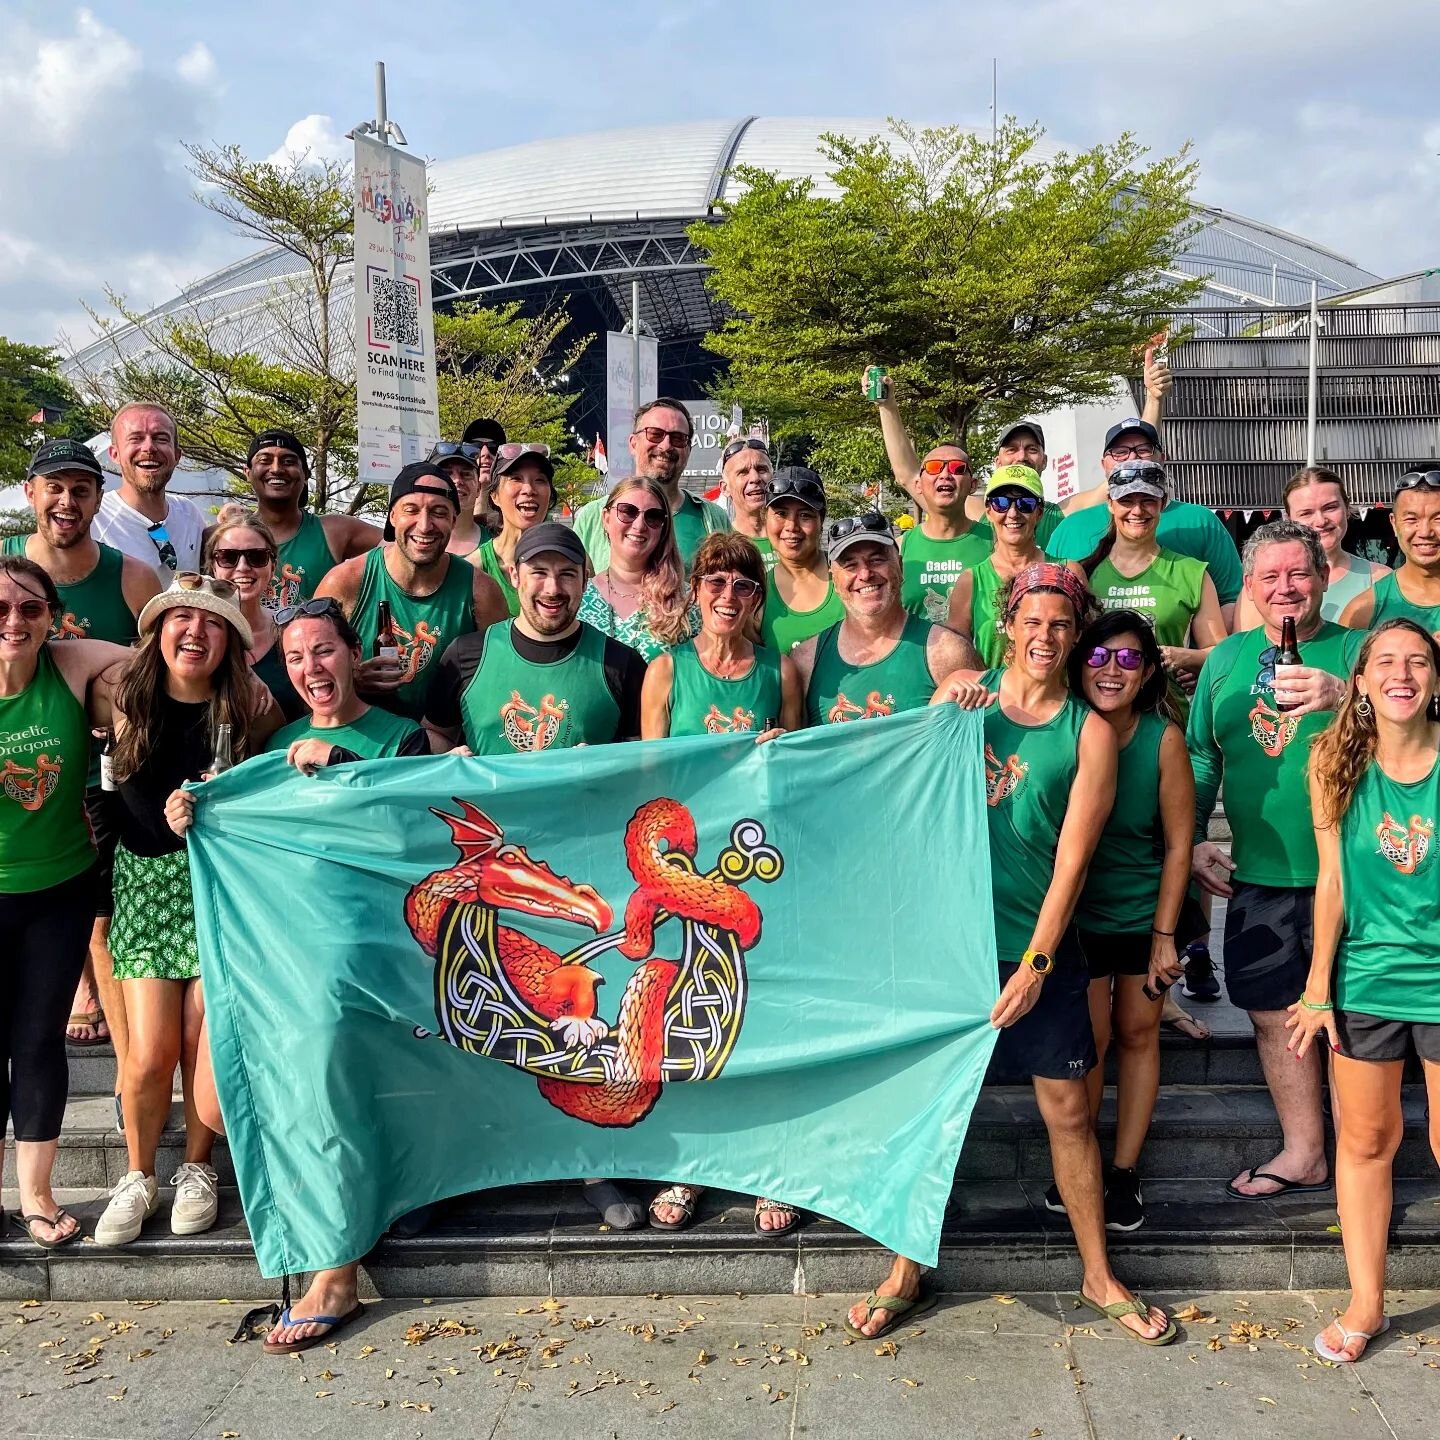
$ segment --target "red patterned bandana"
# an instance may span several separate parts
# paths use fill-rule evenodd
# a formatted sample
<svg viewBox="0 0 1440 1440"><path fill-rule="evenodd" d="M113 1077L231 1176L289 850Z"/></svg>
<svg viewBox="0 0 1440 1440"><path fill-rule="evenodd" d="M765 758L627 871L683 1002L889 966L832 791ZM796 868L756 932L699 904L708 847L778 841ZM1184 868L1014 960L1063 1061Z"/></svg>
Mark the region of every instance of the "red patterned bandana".
<svg viewBox="0 0 1440 1440"><path fill-rule="evenodd" d="M1012 581L1008 593L1005 614L1007 619L1014 616L1024 595L1037 591L1053 591L1064 595L1072 604L1078 619L1084 616L1089 606L1089 595L1086 585L1065 565L1048 562L1040 562L1028 566L1019 572Z"/></svg>

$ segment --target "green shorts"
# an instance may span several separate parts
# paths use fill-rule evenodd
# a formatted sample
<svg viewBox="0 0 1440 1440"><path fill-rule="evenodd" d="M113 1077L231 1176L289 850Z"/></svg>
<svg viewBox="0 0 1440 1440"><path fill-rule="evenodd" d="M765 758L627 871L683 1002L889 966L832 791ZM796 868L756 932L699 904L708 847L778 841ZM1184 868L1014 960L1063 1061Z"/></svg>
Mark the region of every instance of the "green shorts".
<svg viewBox="0 0 1440 1440"><path fill-rule="evenodd" d="M192 893L187 853L184 849L157 858L133 855L123 844L117 844L114 862L114 912L108 941L116 980L135 979L189 980L200 976Z"/></svg>

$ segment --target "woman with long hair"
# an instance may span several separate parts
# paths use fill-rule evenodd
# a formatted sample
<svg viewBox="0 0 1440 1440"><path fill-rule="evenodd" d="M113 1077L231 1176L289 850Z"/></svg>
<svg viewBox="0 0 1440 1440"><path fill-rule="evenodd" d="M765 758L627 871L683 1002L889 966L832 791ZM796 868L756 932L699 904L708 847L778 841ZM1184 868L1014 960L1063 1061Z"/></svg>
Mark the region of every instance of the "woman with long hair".
<svg viewBox="0 0 1440 1440"><path fill-rule="evenodd" d="M1160 1068L1159 1035L1165 991L1183 972L1179 949L1195 928L1205 928L1197 906L1186 904L1194 823L1194 781L1184 735L1167 706L1165 672L1156 635L1147 620L1132 610L1110 610L1086 627L1068 661L1070 689L1113 729L1119 749L1116 800L1099 839L1074 916L1089 975L1089 1004L1098 1062L1087 1078L1092 1123L1097 1122L1104 1086L1103 1066L1112 1037L1117 1045L1117 1123L1112 1160L1105 1173L1105 1212L1107 1229L1136 1230L1145 1220L1137 1166L1158 1094ZM1048 1209L1064 1210L1054 1185L1044 1197Z"/></svg>
<svg viewBox="0 0 1440 1440"><path fill-rule="evenodd" d="M821 546L827 505L821 477L811 469L791 466L776 471L769 482L765 511L766 534L775 562L767 580L761 631L764 646L787 655L798 645L844 619L844 608L835 590L829 566Z"/></svg>
<svg viewBox="0 0 1440 1440"><path fill-rule="evenodd" d="M0 555L0 908L0 1161L6 1122L13 1124L20 1212L12 1218L39 1247L53 1249L79 1237L78 1221L56 1203L51 1181L69 1085L63 1022L87 954L99 879L97 856L84 806L92 727L110 725L108 688L100 676L127 653L123 647L96 640L50 640L52 627L61 613L61 597L48 573L23 555Z"/></svg>
<svg viewBox="0 0 1440 1440"><path fill-rule="evenodd" d="M519 600L512 577L514 547L522 533L545 520L555 501L554 468L547 444L511 442L498 447L487 494L501 522L499 532L482 543L468 558L499 583L511 616L519 615Z"/></svg>
<svg viewBox="0 0 1440 1440"><path fill-rule="evenodd" d="M185 1159L176 1173L171 1225L175 1234L199 1233L213 1225L217 1213L216 1176L209 1164L214 1136L194 1111L194 1073L203 1013L190 876L185 846L171 831L164 812L171 792L211 771L216 758L236 763L259 750L284 719L272 696L250 671L246 656L254 639L233 582L184 570L142 609L137 623L142 640L112 681L116 742L111 764L116 786L115 914L110 935L115 977L123 983L131 1035L122 1084L128 1171L115 1186L94 1233L98 1245L130 1244L160 1205L155 1170L157 1145L168 1117L175 1066L181 1067L186 1116ZM218 754L228 739L230 755Z"/></svg>
<svg viewBox="0 0 1440 1440"><path fill-rule="evenodd" d="M272 610L264 603L270 592L277 562L278 547L270 527L256 515L243 513L221 520L207 532L202 552L202 570L233 584L239 605L251 630L252 642L246 653L251 669L274 697L287 722L304 715L306 707L290 681L278 642L279 632Z"/></svg>
<svg viewBox="0 0 1440 1440"><path fill-rule="evenodd" d="M1440 888L1434 844L1435 817L1440 813L1440 645L1423 627L1405 617L1384 620L1364 641L1343 700L1310 754L1309 790L1320 865L1314 905L1312 962L1304 991L1289 1011L1290 1050L1301 1059L1322 1034L1332 1049L1332 1082L1337 1102L1335 1186L1351 1295L1349 1306L1313 1341L1316 1354L1332 1363L1353 1363L1363 1356L1369 1341L1390 1327L1384 1309L1386 1256L1393 1197L1392 1164L1404 1132L1401 1090L1406 1059L1413 1048L1422 1063L1428 1097L1430 1146L1440 1160L1440 965L1434 940L1440 933Z"/></svg>
<svg viewBox="0 0 1440 1440"><path fill-rule="evenodd" d="M647 660L688 640L699 628L699 614L689 602L668 496L656 480L638 476L621 479L610 491L603 506L602 524L611 549L608 566L592 578L582 595L578 619L634 648Z"/></svg>

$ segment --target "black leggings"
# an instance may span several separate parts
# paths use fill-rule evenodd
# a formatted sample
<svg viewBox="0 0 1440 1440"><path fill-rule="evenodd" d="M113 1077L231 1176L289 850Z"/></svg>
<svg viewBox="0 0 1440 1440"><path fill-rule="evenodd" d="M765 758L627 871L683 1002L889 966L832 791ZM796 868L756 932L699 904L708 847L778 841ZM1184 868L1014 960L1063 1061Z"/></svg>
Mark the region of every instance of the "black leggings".
<svg viewBox="0 0 1440 1440"><path fill-rule="evenodd" d="M41 891L0 896L0 1041L0 1120L12 1115L15 1140L42 1142L56 1139L60 1135L68 1089L68 1065L65 1047L65 1027L88 948L95 913L96 871L93 867L77 877Z"/></svg>

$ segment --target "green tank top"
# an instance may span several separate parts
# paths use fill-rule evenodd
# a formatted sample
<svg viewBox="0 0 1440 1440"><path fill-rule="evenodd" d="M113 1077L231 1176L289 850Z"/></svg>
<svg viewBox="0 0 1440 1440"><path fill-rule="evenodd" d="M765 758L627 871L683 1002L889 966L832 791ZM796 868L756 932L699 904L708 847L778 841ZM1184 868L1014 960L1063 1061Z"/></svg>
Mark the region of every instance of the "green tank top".
<svg viewBox="0 0 1440 1440"><path fill-rule="evenodd" d="M372 705L360 716L349 724L335 727L315 727L312 716L308 715L285 726L273 734L266 746L266 751L287 751L292 743L313 738L328 742L368 759L388 758L397 755L401 745L417 730L414 722Z"/></svg>
<svg viewBox="0 0 1440 1440"><path fill-rule="evenodd" d="M127 646L133 644L138 636L136 617L125 600L122 587L123 554L112 547L100 543L98 563L88 576L73 583L57 584L62 610L52 626L51 639L89 638ZM4 541L3 554L25 556L27 536L10 536Z"/></svg>
<svg viewBox="0 0 1440 1440"><path fill-rule="evenodd" d="M502 561L495 551L493 537L483 543L467 558L497 582L505 598L510 616L518 616L520 612L518 594Z"/></svg>
<svg viewBox="0 0 1440 1440"><path fill-rule="evenodd" d="M1052 877L1059 837L1077 770L1079 738L1089 712L1075 697L1069 696L1051 720L1031 727L1008 720L997 701L986 709L984 760L993 906L998 957L1001 964L1017 964L1030 941ZM983 677L985 687L998 691L1003 671L991 668Z"/></svg>
<svg viewBox="0 0 1440 1440"><path fill-rule="evenodd" d="M867 665L852 665L840 656L838 644L840 624L831 627L819 636L806 699L807 725L833 724L884 716L927 706L936 688L927 659L927 641L933 626L927 621L909 615L897 643L886 656Z"/></svg>
<svg viewBox="0 0 1440 1440"><path fill-rule="evenodd" d="M693 640L672 651L673 675L670 702L670 736L759 731L779 725L781 710L781 667L779 651L763 647L755 647L753 664L743 677L721 678L709 672L701 662Z"/></svg>
<svg viewBox="0 0 1440 1440"><path fill-rule="evenodd" d="M58 885L84 872L94 862L95 853L84 809L90 737L86 712L63 678L47 645L40 648L36 674L20 693L0 698L0 894L32 893Z"/></svg>
<svg viewBox="0 0 1440 1440"><path fill-rule="evenodd" d="M1129 578L1120 573L1108 556L1097 565L1089 581L1090 589L1101 606L1106 610L1133 609L1149 621L1161 646L1183 646L1187 643L1191 622L1200 607L1206 570L1204 562L1162 548L1144 570Z"/></svg>
<svg viewBox="0 0 1440 1440"><path fill-rule="evenodd" d="M1398 584L1399 571L1394 571L1380 579L1373 588L1374 598L1374 610L1369 628L1374 630L1383 620L1400 617L1411 619L1432 633L1440 629L1440 605L1425 606L1411 602L1402 593Z"/></svg>
<svg viewBox="0 0 1440 1440"><path fill-rule="evenodd" d="M513 622L493 626L487 631L481 661L460 697L465 744L477 755L500 755L613 742L620 719L620 709L607 683L604 665L606 636L582 623L580 644L565 659L550 663L534 663L518 654L512 641Z"/></svg>
<svg viewBox="0 0 1440 1440"><path fill-rule="evenodd" d="M1378 568L1372 561L1351 554L1346 571L1338 578L1331 576L1322 600L1321 613L1323 619L1337 622L1346 605L1355 597L1374 585L1374 572Z"/></svg>
<svg viewBox="0 0 1440 1440"><path fill-rule="evenodd" d="M410 678L386 700L384 708L418 721L422 718L437 659L453 640L476 629L473 613L473 572L465 560L447 555L447 573L435 594L422 597L409 596L390 576L383 561L389 547L382 544L366 554L361 590L351 620L361 639L362 655L371 656L378 628L378 605L382 599L390 602L393 623L400 634L400 659Z"/></svg>
<svg viewBox="0 0 1440 1440"><path fill-rule="evenodd" d="M1119 753L1116 799L1090 863L1086 883L1076 910L1076 923L1083 929L1107 935L1148 934L1153 927L1165 847L1159 800L1160 772L1160 747L1168 722L1154 712L1141 715L1128 743Z"/></svg>
<svg viewBox="0 0 1440 1440"><path fill-rule="evenodd" d="M1439 757L1425 778L1405 785L1390 778L1373 760L1361 777L1341 824L1340 851L1344 918L1337 953L1335 1002L1339 1007L1387 1019L1430 1024L1440 1023L1440 953L1433 940L1440 932L1440 863L1436 854L1436 819L1440 812L1440 761Z"/></svg>
<svg viewBox="0 0 1440 1440"><path fill-rule="evenodd" d="M761 626L762 644L786 655L799 644L844 619L843 606L831 582L828 586L826 596L820 607L807 611L792 609L781 596L773 569L767 577L764 612Z"/></svg>
<svg viewBox="0 0 1440 1440"><path fill-rule="evenodd" d="M263 656L251 665L252 672L269 690L287 721L292 721L302 718L307 712L307 707L293 685L284 661L283 646L277 638Z"/></svg>
<svg viewBox="0 0 1440 1440"><path fill-rule="evenodd" d="M901 598L907 611L936 623L946 623L950 591L965 570L972 570L989 556L993 543L993 532L978 533L974 527L959 537L942 540L930 539L918 525L904 534L900 548L903 571Z"/></svg>
<svg viewBox="0 0 1440 1440"><path fill-rule="evenodd" d="M292 605L312 598L322 579L336 563L329 545L321 518L310 511L304 510L296 534L278 546L275 571L265 603L270 608Z"/></svg>
<svg viewBox="0 0 1440 1440"><path fill-rule="evenodd" d="M1001 594L1007 582L996 572L991 559L987 558L973 568L973 576L971 627L974 646L983 662L991 668L1003 665L1008 645L1008 638L996 625Z"/></svg>
<svg viewBox="0 0 1440 1440"><path fill-rule="evenodd" d="M760 553L765 566L767 577L774 569L777 562L777 558L772 545L766 536L746 536Z"/></svg>

